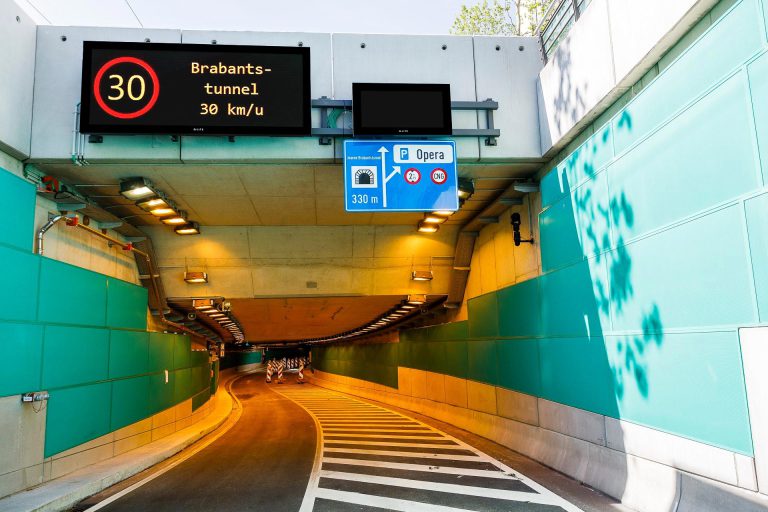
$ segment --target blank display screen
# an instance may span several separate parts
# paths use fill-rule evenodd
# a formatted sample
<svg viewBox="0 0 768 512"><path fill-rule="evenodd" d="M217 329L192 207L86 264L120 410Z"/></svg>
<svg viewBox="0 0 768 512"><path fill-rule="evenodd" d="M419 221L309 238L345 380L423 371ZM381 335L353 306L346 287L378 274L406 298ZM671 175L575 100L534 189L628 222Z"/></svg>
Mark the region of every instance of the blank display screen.
<svg viewBox="0 0 768 512"><path fill-rule="evenodd" d="M448 84L353 84L354 134L362 135L450 135L452 131L450 104L450 89Z"/></svg>

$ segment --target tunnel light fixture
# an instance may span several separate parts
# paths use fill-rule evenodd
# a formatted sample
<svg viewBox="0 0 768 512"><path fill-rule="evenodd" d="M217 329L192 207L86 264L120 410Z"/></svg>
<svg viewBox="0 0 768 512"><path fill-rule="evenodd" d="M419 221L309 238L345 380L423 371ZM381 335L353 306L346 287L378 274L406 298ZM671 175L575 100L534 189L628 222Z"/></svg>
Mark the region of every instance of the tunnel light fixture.
<svg viewBox="0 0 768 512"><path fill-rule="evenodd" d="M515 183L513 187L515 191L523 193L533 193L539 191L539 184L532 181L524 182Z"/></svg>
<svg viewBox="0 0 768 512"><path fill-rule="evenodd" d="M211 318L221 318L227 316L223 313L213 313L208 315Z"/></svg>
<svg viewBox="0 0 768 512"><path fill-rule="evenodd" d="M458 178L458 195L459 199L467 200L474 194L475 190L474 183L472 179L466 178Z"/></svg>
<svg viewBox="0 0 768 512"><path fill-rule="evenodd" d="M428 297L424 294L412 294L408 296L408 300L407 300L409 304L417 305L421 305L426 303L426 297Z"/></svg>
<svg viewBox="0 0 768 512"><path fill-rule="evenodd" d="M167 225L179 225L183 224L187 222L187 215L185 211L178 211L178 212L160 219L161 222Z"/></svg>
<svg viewBox="0 0 768 512"><path fill-rule="evenodd" d="M447 219L447 217L437 215L433 213L428 213L424 215L423 222L429 224L440 224L444 223Z"/></svg>
<svg viewBox="0 0 768 512"><path fill-rule="evenodd" d="M213 299L193 299L193 307L198 310L215 309L211 306L213 306Z"/></svg>
<svg viewBox="0 0 768 512"><path fill-rule="evenodd" d="M431 215L445 217L449 217L455 213L454 211L450 210L440 210L432 212L431 211Z"/></svg>
<svg viewBox="0 0 768 512"><path fill-rule="evenodd" d="M415 270L411 272L411 279L414 281L431 281L433 278L433 272L430 270Z"/></svg>
<svg viewBox="0 0 768 512"><path fill-rule="evenodd" d="M411 312L409 309L406 309L403 308L396 310L396 313L403 314L407 314Z"/></svg>
<svg viewBox="0 0 768 512"><path fill-rule="evenodd" d="M196 222L188 222L188 223L177 226L174 230L177 234L182 235L195 235L200 234L199 224Z"/></svg>
<svg viewBox="0 0 768 512"><path fill-rule="evenodd" d="M158 208L169 207L170 205L168 201L162 197L158 196L141 200L136 202L136 206L146 211L150 211Z"/></svg>
<svg viewBox="0 0 768 512"><path fill-rule="evenodd" d="M190 272L186 271L188 272L184 272L184 281L191 284L208 283L208 276L206 272Z"/></svg>
<svg viewBox="0 0 768 512"><path fill-rule="evenodd" d="M436 233L439 229L439 224L428 223L423 220L418 223L417 228L418 232L425 233Z"/></svg>
<svg viewBox="0 0 768 512"><path fill-rule="evenodd" d="M120 183L120 194L131 200L136 201L148 198L157 195L152 184L148 179L141 177L126 179Z"/></svg>
<svg viewBox="0 0 768 512"><path fill-rule="evenodd" d="M165 217L178 215L178 212L170 205L158 207L150 210L150 214L157 217Z"/></svg>
<svg viewBox="0 0 768 512"><path fill-rule="evenodd" d="M401 306L401 309L407 310L411 310L416 308L416 306L409 304L404 304Z"/></svg>

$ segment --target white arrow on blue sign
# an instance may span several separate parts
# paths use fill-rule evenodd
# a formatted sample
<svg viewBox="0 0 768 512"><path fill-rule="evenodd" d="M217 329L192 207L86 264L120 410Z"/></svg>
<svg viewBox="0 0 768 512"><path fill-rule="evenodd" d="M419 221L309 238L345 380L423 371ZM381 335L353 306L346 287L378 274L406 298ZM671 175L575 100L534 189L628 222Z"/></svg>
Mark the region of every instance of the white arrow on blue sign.
<svg viewBox="0 0 768 512"><path fill-rule="evenodd" d="M344 145L345 207L348 212L396 212L450 210L458 210L458 184L455 141L411 141L345 140Z"/></svg>

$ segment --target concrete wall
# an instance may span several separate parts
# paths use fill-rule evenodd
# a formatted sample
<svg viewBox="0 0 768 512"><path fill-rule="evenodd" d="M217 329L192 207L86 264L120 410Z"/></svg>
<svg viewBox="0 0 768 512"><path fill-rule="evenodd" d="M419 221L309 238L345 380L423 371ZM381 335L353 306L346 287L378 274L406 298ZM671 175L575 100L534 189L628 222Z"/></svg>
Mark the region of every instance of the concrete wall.
<svg viewBox="0 0 768 512"><path fill-rule="evenodd" d="M478 38L455 36L423 36L233 32L159 30L40 26L37 32L37 55L34 89L34 118L32 132L32 160L38 162L69 161L71 156L73 115L80 98L82 47L83 40L207 43L214 39L221 44L296 45L300 42L311 49L312 96L351 99L352 81L419 82L451 83L452 100L465 101L483 100L490 97L501 102L494 122L503 131L496 147L486 147L482 139L464 138L457 141L459 158L466 162L528 159L540 157L539 135L533 127L537 126L536 78L541 66L536 40L532 38ZM88 161L130 162L255 162L330 162L340 160L342 148L339 141L327 146L319 146L317 138L238 137L233 145L224 137L184 137L174 143L169 136L107 136L103 144L86 144L85 156ZM485 128L485 118L472 111L457 112L453 116L454 128ZM319 112L313 112L313 126L319 127Z"/></svg>
<svg viewBox="0 0 768 512"><path fill-rule="evenodd" d="M204 237L180 237L161 227L146 228L160 257L158 265L168 296L204 295L211 292L231 298L245 298L257 296L334 295L354 294L377 295L419 293L447 293L457 227L446 226L434 235L418 234L413 226L275 226L227 227L207 226ZM185 265L196 269L206 269L209 275L209 285L189 285L182 280ZM435 277L431 282L415 282L409 278L414 265L419 269L429 268L431 262ZM317 283L317 288L307 289L309 281Z"/></svg>
<svg viewBox="0 0 768 512"><path fill-rule="evenodd" d="M552 155L570 141L620 96L642 77L647 70L718 2L714 0L654 0L639 2L631 0L593 0L565 38L550 56L539 77L539 119L541 135L542 154Z"/></svg>

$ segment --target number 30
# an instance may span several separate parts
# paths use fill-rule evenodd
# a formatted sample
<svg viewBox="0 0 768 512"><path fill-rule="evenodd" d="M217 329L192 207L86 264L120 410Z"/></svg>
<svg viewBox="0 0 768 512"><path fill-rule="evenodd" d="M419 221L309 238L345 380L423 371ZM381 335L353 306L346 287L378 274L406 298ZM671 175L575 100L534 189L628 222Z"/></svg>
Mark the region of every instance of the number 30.
<svg viewBox="0 0 768 512"><path fill-rule="evenodd" d="M146 92L146 86L144 78L140 75L132 75L129 79L127 85L127 93L130 100L137 101L142 99ZM108 77L111 79L115 79L118 81L109 88L117 91L116 95L111 95L106 98L112 101L117 101L121 99L125 96L125 92L123 88L124 80L122 76L117 74L113 74ZM139 84L139 93L134 95L134 83L138 80Z"/></svg>

